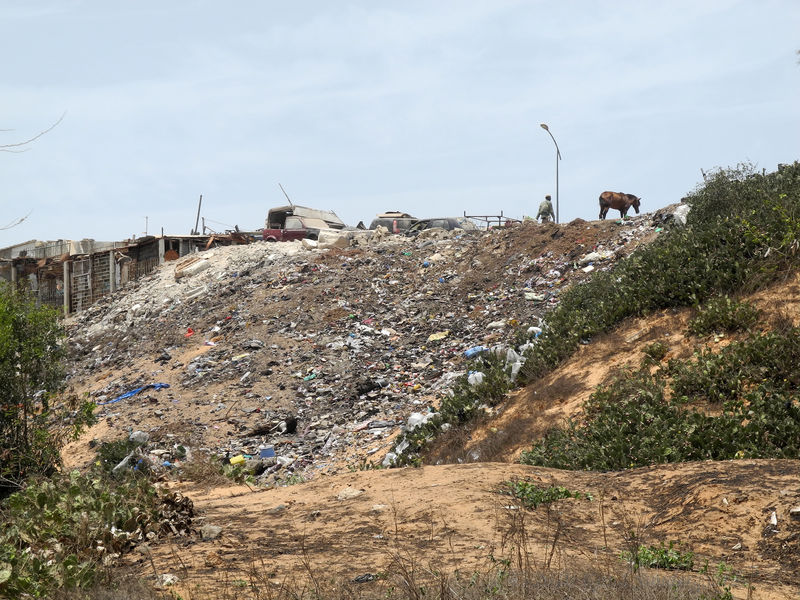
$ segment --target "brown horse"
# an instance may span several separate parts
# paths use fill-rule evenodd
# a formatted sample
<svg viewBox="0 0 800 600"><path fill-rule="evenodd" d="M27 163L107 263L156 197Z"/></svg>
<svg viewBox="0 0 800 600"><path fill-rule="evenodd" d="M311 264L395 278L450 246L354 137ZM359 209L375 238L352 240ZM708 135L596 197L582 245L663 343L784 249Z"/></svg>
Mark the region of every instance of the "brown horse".
<svg viewBox="0 0 800 600"><path fill-rule="evenodd" d="M605 219L609 209L614 209L620 211L621 218L625 218L630 207L632 206L638 215L641 198L634 196L636 195L606 191L599 196L600 214L600 219Z"/></svg>

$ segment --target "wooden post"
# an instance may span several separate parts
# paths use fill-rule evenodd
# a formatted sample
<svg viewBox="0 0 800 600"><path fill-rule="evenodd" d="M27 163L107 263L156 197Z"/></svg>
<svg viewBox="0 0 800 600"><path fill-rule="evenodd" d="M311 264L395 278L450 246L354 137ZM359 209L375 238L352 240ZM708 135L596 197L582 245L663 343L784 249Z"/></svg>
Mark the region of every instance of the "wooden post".
<svg viewBox="0 0 800 600"><path fill-rule="evenodd" d="M116 292L116 263L114 255L114 251L113 249L109 251L109 272L110 280L109 289L111 293Z"/></svg>
<svg viewBox="0 0 800 600"><path fill-rule="evenodd" d="M63 263L63 307L65 316L70 314L71 304L71 289L70 266L70 261L66 259Z"/></svg>

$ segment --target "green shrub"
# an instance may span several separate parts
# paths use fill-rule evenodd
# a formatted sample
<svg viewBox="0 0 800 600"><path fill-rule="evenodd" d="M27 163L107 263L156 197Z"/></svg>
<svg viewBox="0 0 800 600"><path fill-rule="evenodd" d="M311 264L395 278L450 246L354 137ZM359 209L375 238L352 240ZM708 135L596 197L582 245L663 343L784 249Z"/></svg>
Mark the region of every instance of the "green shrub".
<svg viewBox="0 0 800 600"><path fill-rule="evenodd" d="M742 390L743 380L736 376L731 377L731 373L739 363L737 355L729 351L717 353L709 349L694 353L692 360L676 360L668 362L667 371L672 375L672 388L676 402L681 398L684 402L697 401L705 401L718 404L737 397Z"/></svg>
<svg viewBox="0 0 800 600"><path fill-rule="evenodd" d="M2 283L0 292L0 498L14 490L29 476L53 473L61 461L60 451L64 443L78 434L82 426L93 421L93 404L62 394L64 387L64 373L63 360L65 355L64 332L58 320L58 313L49 307L37 305L35 297Z"/></svg>
<svg viewBox="0 0 800 600"><path fill-rule="evenodd" d="M669 350L668 346L663 342L657 341L650 344L643 349L643 353L654 362L660 362L665 357Z"/></svg>
<svg viewBox="0 0 800 600"><path fill-rule="evenodd" d="M690 551L682 551L677 548L675 542L670 541L668 545L661 543L656 546L648 546L640 545L635 553L627 551L623 552L621 556L622 559L632 565L634 571L638 571L640 567L676 570L691 570L694 565L694 554Z"/></svg>
<svg viewBox="0 0 800 600"><path fill-rule="evenodd" d="M687 360L673 360L653 374L647 368L619 374L611 384L599 388L584 405L582 415L551 431L521 458L523 463L567 469L612 470L663 463L699 460L725 460L737 458L797 458L800 454L800 329L792 328L784 331L760 335L752 334L744 340L729 345L718 354L704 351ZM714 414L706 414L694 404L710 401L718 407Z"/></svg>
<svg viewBox="0 0 800 600"><path fill-rule="evenodd" d="M161 497L144 477L131 477L122 482L112 482L106 478L74 472L32 485L6 498L1 510L3 519L0 528L0 597L49 597L54 589L90 587L97 580L100 564L145 539L148 533L158 534L161 530Z"/></svg>
<svg viewBox="0 0 800 600"><path fill-rule="evenodd" d="M548 504L558 500L571 498L592 500L592 496L589 494L570 490L562 486L556 486L542 487L533 482L521 480L505 482L499 493L513 496L522 502L525 507L534 509L543 504Z"/></svg>
<svg viewBox="0 0 800 600"><path fill-rule="evenodd" d="M697 314L689 321L688 333L699 336L712 333L742 331L750 328L758 321L759 311L748 302L738 302L725 295L711 299L697 310Z"/></svg>
<svg viewBox="0 0 800 600"><path fill-rule="evenodd" d="M686 454L682 447L692 425L699 425L681 418L681 409L664 400L664 381L643 370L635 373L623 373L609 386L599 388L585 404L583 420L569 420L565 427L552 430L543 440L522 456L522 463L569 469L615 470L648 464L668 462L681 459ZM697 414L693 421L702 420L702 415Z"/></svg>
<svg viewBox="0 0 800 600"><path fill-rule="evenodd" d="M782 331L750 336L742 341L731 344L718 353L708 350L696 354L691 360L671 361L667 370L672 378L672 388L674 396L681 397L685 401L701 399L714 403L721 403L739 398L745 389L751 389L764 384L771 389L782 394L794 394L800 385L800 336L796 327Z"/></svg>
<svg viewBox="0 0 800 600"><path fill-rule="evenodd" d="M97 460L102 468L108 473L140 445L126 438L120 440L109 442L102 442L97 449Z"/></svg>

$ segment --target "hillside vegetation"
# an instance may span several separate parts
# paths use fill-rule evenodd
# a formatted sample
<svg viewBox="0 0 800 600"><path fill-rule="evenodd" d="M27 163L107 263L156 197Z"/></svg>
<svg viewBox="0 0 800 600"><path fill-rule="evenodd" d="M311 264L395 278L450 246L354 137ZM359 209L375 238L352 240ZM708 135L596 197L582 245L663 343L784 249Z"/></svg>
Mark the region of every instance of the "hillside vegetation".
<svg viewBox="0 0 800 600"><path fill-rule="evenodd" d="M773 173L757 174L748 166L718 171L706 177L706 182L684 200L691 206L686 226L673 229L606 272L599 273L584 285L576 286L565 294L560 304L547 318L547 327L522 370L524 381L529 382L549 371L572 353L578 344L612 328L627 317L644 315L663 308L687 306L696 306L714 296L752 291L786 275L798 265L798 235L800 231L800 163L796 162Z"/></svg>
<svg viewBox="0 0 800 600"><path fill-rule="evenodd" d="M673 359L662 365L660 361L667 349L654 344L640 369L619 375L613 383L598 390L586 403L581 420L571 420L565 428L555 430L523 457L523 463L556 467L609 470L661 463L708 459L759 458L798 458L800 452L800 331L787 319L779 320L774 331L758 332L758 314L750 305L732 300L727 294L754 290L796 270L800 205L800 170L798 163L765 176L744 169L718 172L687 200L692 206L688 227L672 231L615 268L572 290L549 320L551 326L524 369L528 378L536 377L579 340L609 329L621 318L673 306L697 306L699 311L690 324L686 336L744 331L736 341L719 352L705 350L688 359Z"/></svg>
<svg viewBox="0 0 800 600"><path fill-rule="evenodd" d="M800 206L800 162L771 173L756 173L749 165L708 174L704 183L684 200L692 207L686 225L674 227L614 266L567 290L556 308L546 315L544 331L531 342L517 384L530 384L555 369L581 345L617 326L623 319L647 315L661 309L683 307L702 309L693 331L701 334L707 329L747 329L757 322L752 310L728 297L754 291L790 275L797 268ZM636 373L621 376L616 383L599 391L585 408L584 422L573 421L524 456L530 464L605 470L655 463L711 458L798 456L792 449L800 448L795 347L799 331L787 325L783 330L746 340L728 350L722 358L707 355L686 361L674 361L652 373L656 358ZM474 360L471 370L486 373L481 385L469 385L466 375L455 385L452 395L443 401L440 416L405 437L409 443L405 459L413 462L445 425L465 423L481 412L480 405L496 405L513 386L502 357L487 353ZM704 394L705 370L715 368L717 380L733 380L734 389L711 398L719 417L684 409ZM761 348L781 348L768 356ZM676 390L670 390L670 379L676 379ZM634 449L648 449L640 455Z"/></svg>

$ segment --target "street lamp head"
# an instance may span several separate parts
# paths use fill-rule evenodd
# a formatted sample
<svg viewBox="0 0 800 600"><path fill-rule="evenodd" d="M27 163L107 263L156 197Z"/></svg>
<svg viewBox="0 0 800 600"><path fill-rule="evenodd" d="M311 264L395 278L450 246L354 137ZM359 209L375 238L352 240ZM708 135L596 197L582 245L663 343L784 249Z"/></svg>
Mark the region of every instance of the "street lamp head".
<svg viewBox="0 0 800 600"><path fill-rule="evenodd" d="M549 132L548 124L542 123L539 125L545 130Z"/></svg>

